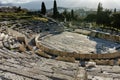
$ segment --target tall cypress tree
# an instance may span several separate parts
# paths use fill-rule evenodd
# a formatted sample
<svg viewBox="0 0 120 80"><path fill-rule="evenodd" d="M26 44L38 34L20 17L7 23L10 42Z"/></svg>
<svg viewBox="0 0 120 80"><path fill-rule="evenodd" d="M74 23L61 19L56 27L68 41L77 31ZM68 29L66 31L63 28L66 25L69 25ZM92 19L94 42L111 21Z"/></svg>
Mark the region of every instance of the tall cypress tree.
<svg viewBox="0 0 120 80"><path fill-rule="evenodd" d="M57 18L58 14L57 5L56 0L54 0L53 11L53 17L56 18Z"/></svg>
<svg viewBox="0 0 120 80"><path fill-rule="evenodd" d="M117 11L115 7L114 12L115 14Z"/></svg>
<svg viewBox="0 0 120 80"><path fill-rule="evenodd" d="M19 6L18 9L18 11L21 11L21 6Z"/></svg>
<svg viewBox="0 0 120 80"><path fill-rule="evenodd" d="M102 16L103 8L101 3L98 4L97 13L97 17L96 22L99 26L102 22Z"/></svg>
<svg viewBox="0 0 120 80"><path fill-rule="evenodd" d="M41 14L45 15L46 13L46 7L44 2L42 2L41 9Z"/></svg>
<svg viewBox="0 0 120 80"><path fill-rule="evenodd" d="M74 19L74 10L72 8L71 13L71 18Z"/></svg>

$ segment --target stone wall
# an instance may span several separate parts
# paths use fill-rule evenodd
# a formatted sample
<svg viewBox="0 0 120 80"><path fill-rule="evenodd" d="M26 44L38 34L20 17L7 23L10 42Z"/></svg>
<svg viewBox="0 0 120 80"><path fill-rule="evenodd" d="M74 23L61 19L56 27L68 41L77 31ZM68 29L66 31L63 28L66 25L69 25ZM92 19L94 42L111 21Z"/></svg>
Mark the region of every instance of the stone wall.
<svg viewBox="0 0 120 80"><path fill-rule="evenodd" d="M114 64L114 60L106 59L108 60L104 60L94 59L96 60L92 60L91 62L95 62L97 66L98 65L109 65L113 66Z"/></svg>
<svg viewBox="0 0 120 80"><path fill-rule="evenodd" d="M112 41L116 42L120 42L120 36L116 35L106 34L108 33L104 33L92 31L91 32L89 35L90 36L99 38Z"/></svg>
<svg viewBox="0 0 120 80"><path fill-rule="evenodd" d="M83 54L72 52L66 52L53 49L48 48L47 46L43 45L42 44L40 41L38 41L39 36L38 35L35 39L36 43L36 46L44 52L50 54L50 55L59 56L73 57L76 59L109 59L120 58L120 52L111 53L105 54Z"/></svg>
<svg viewBox="0 0 120 80"><path fill-rule="evenodd" d="M95 31L91 31L79 29L80 30L75 30L76 33L78 33L91 36L91 37L95 37L103 39L112 41L116 42L120 42L120 36L116 35L112 35L108 33L99 32Z"/></svg>

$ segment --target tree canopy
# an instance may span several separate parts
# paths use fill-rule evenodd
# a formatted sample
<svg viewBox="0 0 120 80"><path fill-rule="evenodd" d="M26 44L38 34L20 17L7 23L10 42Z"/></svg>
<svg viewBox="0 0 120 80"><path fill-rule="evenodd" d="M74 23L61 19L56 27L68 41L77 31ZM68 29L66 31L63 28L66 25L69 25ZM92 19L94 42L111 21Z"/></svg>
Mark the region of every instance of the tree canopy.
<svg viewBox="0 0 120 80"><path fill-rule="evenodd" d="M41 14L45 15L46 13L46 7L44 2L42 2L41 9Z"/></svg>
<svg viewBox="0 0 120 80"><path fill-rule="evenodd" d="M99 3L98 6L97 11L96 22L98 25L102 24L103 17L102 16L103 8L101 3Z"/></svg>
<svg viewBox="0 0 120 80"><path fill-rule="evenodd" d="M56 18L57 18L57 17L59 13L57 7L57 5L56 0L54 0L53 11L53 17Z"/></svg>

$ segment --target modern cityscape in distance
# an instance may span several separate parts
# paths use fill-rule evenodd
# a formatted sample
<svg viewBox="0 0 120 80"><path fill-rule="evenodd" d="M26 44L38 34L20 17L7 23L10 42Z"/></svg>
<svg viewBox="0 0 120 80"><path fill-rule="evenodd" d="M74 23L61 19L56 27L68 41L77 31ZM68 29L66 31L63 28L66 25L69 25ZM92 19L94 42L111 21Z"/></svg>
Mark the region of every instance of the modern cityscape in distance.
<svg viewBox="0 0 120 80"><path fill-rule="evenodd" d="M120 80L120 9L119 0L0 0L0 80Z"/></svg>

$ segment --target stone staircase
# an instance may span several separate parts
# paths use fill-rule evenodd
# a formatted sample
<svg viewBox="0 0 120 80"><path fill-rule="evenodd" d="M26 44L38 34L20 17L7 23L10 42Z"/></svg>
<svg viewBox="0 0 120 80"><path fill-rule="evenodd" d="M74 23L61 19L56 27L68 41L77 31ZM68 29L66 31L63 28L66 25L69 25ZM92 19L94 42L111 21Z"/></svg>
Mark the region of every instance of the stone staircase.
<svg viewBox="0 0 120 80"><path fill-rule="evenodd" d="M73 63L65 62L49 59L43 58L38 56L34 54L31 55L23 53L13 52L6 49L0 49L0 79L3 80L85 80L85 75L85 74L81 72L85 72L86 71L82 68L78 70L79 66L78 63ZM79 70L83 70L79 72L79 75L84 75L84 76L81 77L81 79L77 79L79 78L78 73Z"/></svg>

